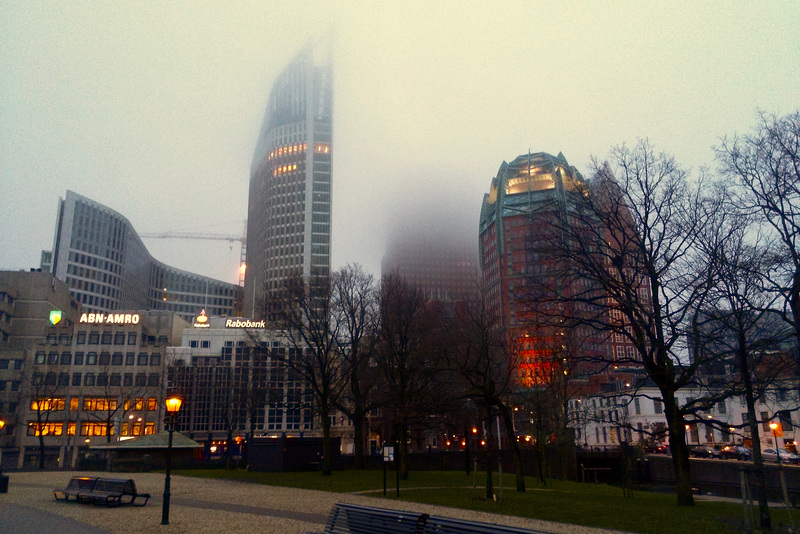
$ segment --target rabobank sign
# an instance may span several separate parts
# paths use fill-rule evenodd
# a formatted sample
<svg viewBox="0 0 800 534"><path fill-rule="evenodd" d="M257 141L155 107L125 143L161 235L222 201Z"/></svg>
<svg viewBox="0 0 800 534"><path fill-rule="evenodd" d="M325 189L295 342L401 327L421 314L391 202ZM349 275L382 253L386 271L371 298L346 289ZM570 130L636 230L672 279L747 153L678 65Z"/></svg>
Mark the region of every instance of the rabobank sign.
<svg viewBox="0 0 800 534"><path fill-rule="evenodd" d="M244 320L240 319L227 319L225 324L225 328L266 328L265 320L257 321L253 321L248 319Z"/></svg>

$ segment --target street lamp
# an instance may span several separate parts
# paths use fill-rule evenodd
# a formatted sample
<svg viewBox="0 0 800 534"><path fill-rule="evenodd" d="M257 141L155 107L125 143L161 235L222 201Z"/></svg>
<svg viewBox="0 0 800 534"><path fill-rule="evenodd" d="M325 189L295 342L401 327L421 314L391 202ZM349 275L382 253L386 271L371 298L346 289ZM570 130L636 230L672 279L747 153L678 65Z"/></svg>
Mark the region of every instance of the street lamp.
<svg viewBox="0 0 800 534"><path fill-rule="evenodd" d="M781 447L778 446L778 438L783 432L779 432L780 424L777 422L772 422L768 425L772 431L777 458L777 462L780 466L781 460L780 455L781 451Z"/></svg>
<svg viewBox="0 0 800 534"><path fill-rule="evenodd" d="M171 394L165 400L166 411L168 416L167 422L167 426L169 434L168 445L165 461L166 465L166 470L164 491L162 503L162 525L169 525L170 485L171 460L172 450L173 436L175 425L175 417L180 409L182 402L182 398L176 394Z"/></svg>

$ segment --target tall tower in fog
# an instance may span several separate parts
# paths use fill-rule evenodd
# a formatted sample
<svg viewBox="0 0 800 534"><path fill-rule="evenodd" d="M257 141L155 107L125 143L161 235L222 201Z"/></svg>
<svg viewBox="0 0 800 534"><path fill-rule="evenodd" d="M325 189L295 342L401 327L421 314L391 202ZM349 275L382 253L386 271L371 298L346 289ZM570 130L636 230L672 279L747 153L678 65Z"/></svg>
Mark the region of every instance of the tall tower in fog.
<svg viewBox="0 0 800 534"><path fill-rule="evenodd" d="M332 69L330 56L323 61L315 60L313 48L307 47L283 70L272 87L252 162L250 179L247 236L244 315L258 316L271 293L279 290L289 278L300 274L304 277L330 274L332 143Z"/></svg>

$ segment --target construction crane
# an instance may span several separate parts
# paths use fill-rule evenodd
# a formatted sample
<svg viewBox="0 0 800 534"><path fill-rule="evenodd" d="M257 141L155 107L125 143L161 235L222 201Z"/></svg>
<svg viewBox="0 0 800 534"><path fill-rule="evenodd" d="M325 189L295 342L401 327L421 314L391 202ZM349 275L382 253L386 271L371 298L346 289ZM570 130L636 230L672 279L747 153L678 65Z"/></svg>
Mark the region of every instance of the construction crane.
<svg viewBox="0 0 800 534"><path fill-rule="evenodd" d="M239 281L239 286L244 286L244 279L246 267L246 220L245 222L245 230L241 236L220 234L208 233L167 232L161 233L142 233L137 235L142 238L173 239L185 239L216 240L227 241L230 243L237 242L241 243L240 256Z"/></svg>

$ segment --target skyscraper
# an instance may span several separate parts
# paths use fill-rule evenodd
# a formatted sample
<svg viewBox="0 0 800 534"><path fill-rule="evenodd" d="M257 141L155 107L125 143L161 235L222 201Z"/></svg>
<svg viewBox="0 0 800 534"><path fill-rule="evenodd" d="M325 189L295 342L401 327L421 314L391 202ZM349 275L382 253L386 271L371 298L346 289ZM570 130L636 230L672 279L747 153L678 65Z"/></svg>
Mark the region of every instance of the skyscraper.
<svg viewBox="0 0 800 534"><path fill-rule="evenodd" d="M315 61L313 48L309 46L302 51L281 73L272 87L251 166L248 215L244 313L254 317L261 314L268 295L281 289L287 280L296 275L306 277L330 274L332 127L332 70L330 58L321 63Z"/></svg>

